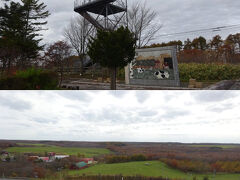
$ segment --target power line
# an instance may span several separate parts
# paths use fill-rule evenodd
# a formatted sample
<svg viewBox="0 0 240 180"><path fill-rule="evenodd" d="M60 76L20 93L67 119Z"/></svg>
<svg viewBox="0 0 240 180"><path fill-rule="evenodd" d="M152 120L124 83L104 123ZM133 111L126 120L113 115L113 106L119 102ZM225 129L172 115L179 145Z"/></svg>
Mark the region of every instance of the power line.
<svg viewBox="0 0 240 180"><path fill-rule="evenodd" d="M189 31L174 33L166 34L158 35L157 37L173 36L176 35L182 35L194 33L205 32L210 32L208 31L215 32L229 29L240 28L240 24L235 24L237 25L230 25L222 26L211 28L202 29Z"/></svg>

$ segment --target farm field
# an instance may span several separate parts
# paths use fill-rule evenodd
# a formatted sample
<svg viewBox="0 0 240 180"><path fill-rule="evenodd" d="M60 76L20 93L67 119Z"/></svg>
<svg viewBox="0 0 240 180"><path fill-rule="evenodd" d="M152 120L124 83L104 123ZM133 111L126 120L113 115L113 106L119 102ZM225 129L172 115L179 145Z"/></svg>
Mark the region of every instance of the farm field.
<svg viewBox="0 0 240 180"><path fill-rule="evenodd" d="M43 154L46 152L54 152L63 154L74 155L82 154L83 155L86 157L91 157L100 155L105 154L109 154L112 152L107 149L101 148L78 148L68 147L50 146L38 146L34 147L12 147L5 149L9 152L14 153L38 153Z"/></svg>
<svg viewBox="0 0 240 180"><path fill-rule="evenodd" d="M240 148L240 146L238 145L189 145L192 147L204 147L209 148L214 147L226 149L239 148Z"/></svg>
<svg viewBox="0 0 240 180"><path fill-rule="evenodd" d="M214 178L214 175L210 174L187 174L183 172L169 167L165 164L161 162L157 161L145 161L143 162L131 162L127 163L105 164L99 164L89 168L78 171L68 171L69 175L99 175L97 174L106 175L117 175L121 174L127 176L133 176L138 175L156 177L163 176L161 177L176 178L181 178L187 180L192 180L195 175L197 179L202 180L205 176L209 176L209 180L240 180L240 174L217 174ZM145 165L148 164L150 165Z"/></svg>

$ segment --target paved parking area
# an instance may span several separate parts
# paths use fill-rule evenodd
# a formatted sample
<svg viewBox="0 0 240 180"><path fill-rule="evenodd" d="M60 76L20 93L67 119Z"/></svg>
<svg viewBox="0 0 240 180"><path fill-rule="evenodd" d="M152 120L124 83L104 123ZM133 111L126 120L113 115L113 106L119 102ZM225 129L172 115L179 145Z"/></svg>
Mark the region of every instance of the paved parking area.
<svg viewBox="0 0 240 180"><path fill-rule="evenodd" d="M235 81L231 80L224 80L226 81L222 81L215 84L205 89L207 90L240 90L240 80Z"/></svg>
<svg viewBox="0 0 240 180"><path fill-rule="evenodd" d="M240 90L240 80L236 81L228 80L225 81L222 81L210 86L206 88L200 89L195 88L179 87L170 87L150 86L130 85L128 85L122 83L118 83L117 86L117 90ZM110 84L108 83L103 83L90 81L84 80L75 80L71 81L66 81L62 83L62 87L63 89L76 90L110 90Z"/></svg>
<svg viewBox="0 0 240 180"><path fill-rule="evenodd" d="M104 83L83 81L79 80L79 81L74 80L76 81L64 82L62 84L62 88L66 89L77 90L110 90L110 84L108 83ZM183 87L169 87L151 86L147 86L131 85L121 84L117 84L117 90L197 90Z"/></svg>

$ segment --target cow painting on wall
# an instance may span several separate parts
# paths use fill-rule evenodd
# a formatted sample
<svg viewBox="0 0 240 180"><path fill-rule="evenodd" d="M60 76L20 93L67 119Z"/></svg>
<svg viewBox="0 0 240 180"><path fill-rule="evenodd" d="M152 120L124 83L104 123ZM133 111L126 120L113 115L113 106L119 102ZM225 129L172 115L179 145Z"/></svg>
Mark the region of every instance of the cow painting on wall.
<svg viewBox="0 0 240 180"><path fill-rule="evenodd" d="M180 86L178 68L175 47L163 47L165 48L160 48L140 49L136 50L136 54L135 58L129 66L129 76L130 82L131 84L150 85Z"/></svg>

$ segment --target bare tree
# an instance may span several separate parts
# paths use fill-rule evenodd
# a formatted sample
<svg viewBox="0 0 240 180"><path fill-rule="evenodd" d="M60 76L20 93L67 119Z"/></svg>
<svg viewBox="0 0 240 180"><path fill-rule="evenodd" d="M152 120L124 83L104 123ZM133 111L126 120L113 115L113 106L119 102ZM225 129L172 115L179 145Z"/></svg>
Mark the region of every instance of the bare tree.
<svg viewBox="0 0 240 180"><path fill-rule="evenodd" d="M129 7L127 21L128 19L128 27L130 31L134 33L137 40L137 47L140 48L147 45L150 41L154 40L158 31L161 29L162 25L158 21L158 16L157 12L156 12L150 8L147 7L146 2L145 3L137 2L138 3L134 3Z"/></svg>
<svg viewBox="0 0 240 180"><path fill-rule="evenodd" d="M57 66L59 73L60 71L60 80L59 85L61 88L61 84L63 79L64 67L66 63L68 64L68 60L71 54L71 48L66 42L62 41L58 41L53 44L49 45L46 52L45 53L45 61L50 64L53 64L56 68Z"/></svg>
<svg viewBox="0 0 240 180"><path fill-rule="evenodd" d="M87 46L89 37L94 33L94 30L88 21L81 17L77 17L73 19L72 19L69 25L64 31L64 35L74 49L78 55L80 59L80 70L82 74L84 72L83 61L87 51Z"/></svg>

